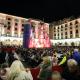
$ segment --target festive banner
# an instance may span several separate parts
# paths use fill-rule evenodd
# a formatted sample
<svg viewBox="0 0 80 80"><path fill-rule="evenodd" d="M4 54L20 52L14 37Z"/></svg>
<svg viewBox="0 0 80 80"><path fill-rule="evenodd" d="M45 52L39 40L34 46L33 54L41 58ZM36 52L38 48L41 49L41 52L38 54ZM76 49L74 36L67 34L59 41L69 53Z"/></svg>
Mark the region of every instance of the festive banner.
<svg viewBox="0 0 80 80"><path fill-rule="evenodd" d="M33 28L31 24L27 24L24 26L24 30L23 41L23 47L26 48L49 48L51 45L48 32L46 28L47 28L45 23L41 24L41 22L37 27L36 31L38 30L38 32L35 32L34 30L36 29ZM38 37L37 38L33 36L37 35L35 34L38 33ZM36 27L35 26L35 28L36 28Z"/></svg>

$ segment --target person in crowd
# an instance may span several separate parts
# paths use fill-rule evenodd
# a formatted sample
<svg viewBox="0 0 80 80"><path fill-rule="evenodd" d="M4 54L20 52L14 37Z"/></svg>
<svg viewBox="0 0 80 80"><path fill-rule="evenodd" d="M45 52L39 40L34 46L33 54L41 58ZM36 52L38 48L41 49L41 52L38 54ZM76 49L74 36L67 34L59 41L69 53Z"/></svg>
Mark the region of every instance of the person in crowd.
<svg viewBox="0 0 80 80"><path fill-rule="evenodd" d="M64 70L62 74L63 78L65 78L67 80L80 80L80 69L76 60L72 59L69 59L67 62L67 68L64 68Z"/></svg>
<svg viewBox="0 0 80 80"><path fill-rule="evenodd" d="M33 78L29 69L26 71L26 70L21 62L22 61L16 60L12 63L12 64L10 68L10 74L8 76L7 80L33 80Z"/></svg>
<svg viewBox="0 0 80 80"><path fill-rule="evenodd" d="M64 79L63 79L60 73L61 72L55 71L52 73L52 79L50 80L66 80Z"/></svg>
<svg viewBox="0 0 80 80"><path fill-rule="evenodd" d="M61 66L65 66L67 61L67 53L63 53L63 57L61 61L60 61L58 65Z"/></svg>
<svg viewBox="0 0 80 80"><path fill-rule="evenodd" d="M8 57L9 61L8 59L9 65L10 67L11 65L13 62L13 61L18 60L20 60L20 58L16 52L15 50L11 50L13 51L10 53L8 53Z"/></svg>
<svg viewBox="0 0 80 80"><path fill-rule="evenodd" d="M10 73L10 69L7 63L4 63L1 65L0 76L1 79L0 80L7 80L8 74Z"/></svg>
<svg viewBox="0 0 80 80"><path fill-rule="evenodd" d="M47 56L43 58L43 62L40 66L41 68L38 76L39 80L48 80L48 78L50 78L52 73L51 68L52 70L52 65L49 58L47 57L49 56Z"/></svg>
<svg viewBox="0 0 80 80"><path fill-rule="evenodd" d="M74 59L79 63L80 63L80 54L78 50L79 49L74 49L74 51L72 57Z"/></svg>
<svg viewBox="0 0 80 80"><path fill-rule="evenodd" d="M54 53L52 57L52 65L54 66L58 65L58 60L57 53Z"/></svg>

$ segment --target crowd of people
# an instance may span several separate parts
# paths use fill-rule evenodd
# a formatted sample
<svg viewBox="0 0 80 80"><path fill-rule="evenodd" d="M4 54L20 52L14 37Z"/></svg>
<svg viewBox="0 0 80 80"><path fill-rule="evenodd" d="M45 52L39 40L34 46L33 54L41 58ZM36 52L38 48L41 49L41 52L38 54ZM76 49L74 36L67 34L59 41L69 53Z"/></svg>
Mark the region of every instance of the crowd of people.
<svg viewBox="0 0 80 80"><path fill-rule="evenodd" d="M80 80L80 47L76 47L64 46L65 47L61 46L56 47L58 46L55 46L50 48L46 48L40 49L41 48L28 49L24 49L24 48L20 46L21 47L17 46L1 46L0 49L0 80Z"/></svg>

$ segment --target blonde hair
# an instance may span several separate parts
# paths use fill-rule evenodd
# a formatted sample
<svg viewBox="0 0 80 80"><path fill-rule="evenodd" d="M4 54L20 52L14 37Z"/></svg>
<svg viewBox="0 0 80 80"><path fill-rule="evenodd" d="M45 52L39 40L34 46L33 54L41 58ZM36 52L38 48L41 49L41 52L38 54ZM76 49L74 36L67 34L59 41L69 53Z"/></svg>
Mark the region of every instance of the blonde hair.
<svg viewBox="0 0 80 80"><path fill-rule="evenodd" d="M55 79L61 80L61 76L59 72L58 71L54 71L52 75L52 80Z"/></svg>
<svg viewBox="0 0 80 80"><path fill-rule="evenodd" d="M43 57L43 61L46 62L50 62L50 60L48 56L44 56L46 57Z"/></svg>
<svg viewBox="0 0 80 80"><path fill-rule="evenodd" d="M7 77L9 77L8 80L13 80L14 77L23 71L26 71L22 63L20 62L22 61L17 60L13 62L10 68L10 75Z"/></svg>
<svg viewBox="0 0 80 80"><path fill-rule="evenodd" d="M67 61L67 65L70 66L77 66L78 65L77 61L73 59L70 59Z"/></svg>
<svg viewBox="0 0 80 80"><path fill-rule="evenodd" d="M17 60L13 62L10 68L10 71L13 72L18 72L26 70L25 69L22 63L20 62L22 61Z"/></svg>

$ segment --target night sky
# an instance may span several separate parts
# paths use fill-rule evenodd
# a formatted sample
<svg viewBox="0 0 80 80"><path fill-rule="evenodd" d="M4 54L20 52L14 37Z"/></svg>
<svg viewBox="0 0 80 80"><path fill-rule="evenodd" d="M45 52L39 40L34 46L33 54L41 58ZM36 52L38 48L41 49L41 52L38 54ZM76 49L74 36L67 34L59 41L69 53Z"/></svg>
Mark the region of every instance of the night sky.
<svg viewBox="0 0 80 80"><path fill-rule="evenodd" d="M77 17L80 16L80 2L79 2L76 0L75 1L71 0L63 0L65 1L59 0L51 0L53 1L49 0L35 0L37 1L33 0L20 0L22 1L18 0L0 0L0 12L5 13L11 14L17 16L19 16L27 18L31 18L44 20L45 22L49 22L49 23L54 21L61 20L64 18L67 18L71 16Z"/></svg>

